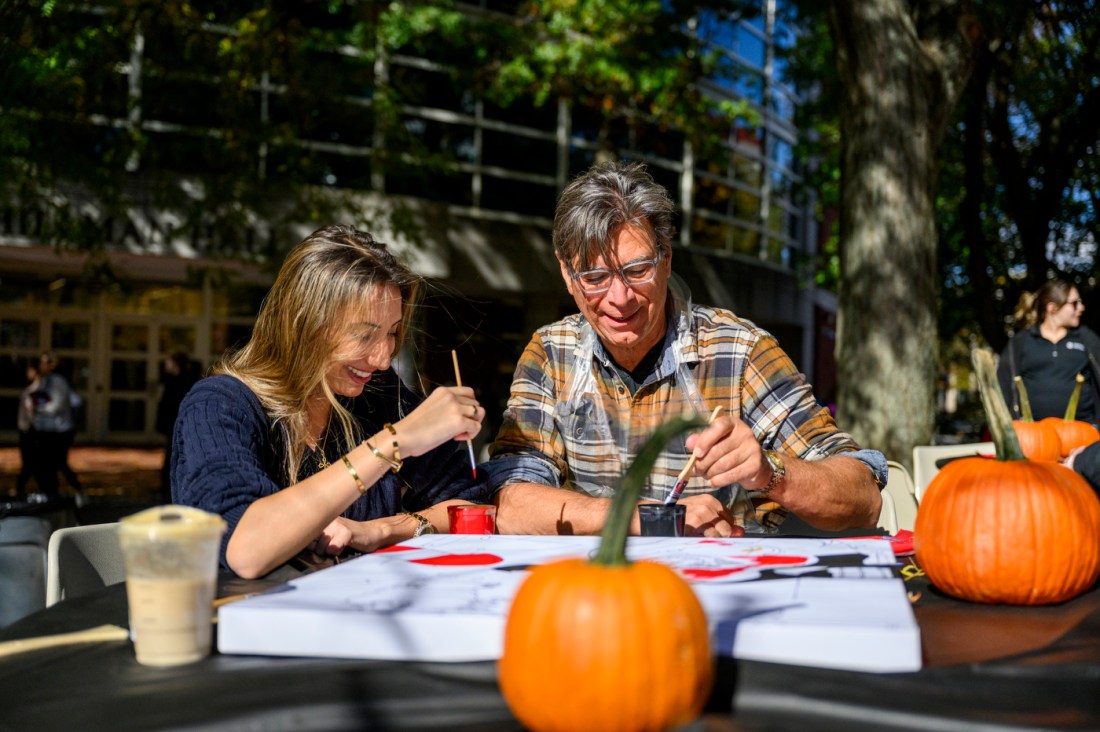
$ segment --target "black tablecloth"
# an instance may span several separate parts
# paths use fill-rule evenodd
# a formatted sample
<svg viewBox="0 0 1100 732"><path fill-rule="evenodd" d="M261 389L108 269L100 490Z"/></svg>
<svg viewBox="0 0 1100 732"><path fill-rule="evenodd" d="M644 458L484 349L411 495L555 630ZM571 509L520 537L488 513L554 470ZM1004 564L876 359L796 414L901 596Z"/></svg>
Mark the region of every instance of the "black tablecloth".
<svg viewBox="0 0 1100 732"><path fill-rule="evenodd" d="M272 729L285 730L499 730L520 729L497 690L494 663L456 664L397 663L353 660L214 655L197 663L169 668L150 668L137 663L129 640L47 649L0 659L0 730L37 730ZM0 640L72 631L109 622L127 627L125 585L118 584L91 595L69 599L3 629ZM221 577L219 597L258 590L266 584Z"/></svg>
<svg viewBox="0 0 1100 732"><path fill-rule="evenodd" d="M922 634L925 667L917 673L875 674L722 659L707 715L692 727L697 730L893 730L1100 729L1100 587L1059 606L1028 608L975 605L941 595L913 566L904 570ZM163 670L137 665L128 640L43 650L0 659L0 730L92 729L491 730L498 732L520 728L498 692L494 663L442 664L214 655L197 663ZM0 640L70 631L110 622L126 626L125 586L117 584L96 594L67 600L0 630ZM238 581L224 575L219 584L219 596L255 591L272 583Z"/></svg>

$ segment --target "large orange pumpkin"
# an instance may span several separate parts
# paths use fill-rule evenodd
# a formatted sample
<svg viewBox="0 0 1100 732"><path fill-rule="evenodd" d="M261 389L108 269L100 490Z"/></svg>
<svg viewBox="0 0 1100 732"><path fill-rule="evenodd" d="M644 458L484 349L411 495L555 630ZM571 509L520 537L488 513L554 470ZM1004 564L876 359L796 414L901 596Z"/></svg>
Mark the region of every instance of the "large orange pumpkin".
<svg viewBox="0 0 1100 732"><path fill-rule="evenodd" d="M916 559L935 586L951 595L976 602L1030 605L1060 602L1076 596L1093 585L1100 574L1100 501L1083 478L1060 464L1022 460L991 460L983 458L966 458L950 462L934 478L921 501L914 529Z"/></svg>
<svg viewBox="0 0 1100 732"><path fill-rule="evenodd" d="M970 458L953 461L936 475L922 499L914 529L916 559L935 586L952 595L975 602L1032 605L1065 601L1089 588L1100 576L1100 501L1085 480L1061 464L1025 460L996 380L992 352L974 351L974 362L989 425L997 450L997 460Z"/></svg>
<svg viewBox="0 0 1100 732"><path fill-rule="evenodd" d="M661 427L647 442L619 484L597 552L591 560L570 559L536 567L517 592L507 618L503 654L497 671L501 690L512 712L527 728L538 731L615 730L662 730L685 725L700 714L713 682L713 665L705 615L691 587L667 565L645 561L629 563L625 555L626 537L643 481L664 444L677 433L706 423L700 420L677 419Z"/></svg>

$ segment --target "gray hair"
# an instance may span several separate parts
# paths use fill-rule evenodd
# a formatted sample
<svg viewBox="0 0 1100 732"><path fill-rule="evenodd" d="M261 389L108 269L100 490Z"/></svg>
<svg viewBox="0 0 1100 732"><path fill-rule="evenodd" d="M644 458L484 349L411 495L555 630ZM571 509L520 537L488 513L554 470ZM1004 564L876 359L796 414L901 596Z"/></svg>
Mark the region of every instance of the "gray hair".
<svg viewBox="0 0 1100 732"><path fill-rule="evenodd" d="M643 164L612 161L597 164L571 182L562 192L556 207L553 230L553 242L556 255L571 272L576 265L587 269L600 257L609 265L616 261L612 238L623 226L634 226L647 232L654 243L658 257L665 258L671 254L673 203L666 189L655 182Z"/></svg>

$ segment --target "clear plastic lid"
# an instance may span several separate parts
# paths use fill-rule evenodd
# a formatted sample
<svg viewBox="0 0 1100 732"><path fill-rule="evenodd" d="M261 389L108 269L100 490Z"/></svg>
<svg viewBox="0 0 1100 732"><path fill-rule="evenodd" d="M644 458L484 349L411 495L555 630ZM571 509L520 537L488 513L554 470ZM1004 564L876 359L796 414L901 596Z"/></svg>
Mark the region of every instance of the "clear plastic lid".
<svg viewBox="0 0 1100 732"><path fill-rule="evenodd" d="M226 531L226 522L219 516L193 507L174 505L164 505L153 507L120 519L119 537L156 539L183 539L219 536Z"/></svg>

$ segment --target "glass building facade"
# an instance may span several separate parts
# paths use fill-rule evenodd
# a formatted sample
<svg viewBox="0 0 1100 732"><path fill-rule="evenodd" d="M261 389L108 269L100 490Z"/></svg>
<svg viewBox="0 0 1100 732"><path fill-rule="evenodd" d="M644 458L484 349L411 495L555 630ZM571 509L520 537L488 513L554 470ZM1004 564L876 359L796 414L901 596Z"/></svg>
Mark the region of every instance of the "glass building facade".
<svg viewBox="0 0 1100 732"><path fill-rule="evenodd" d="M414 234L391 233L398 249L430 282L407 369L423 386L449 382L450 361L439 357L457 346L485 403L503 410L512 368L533 329L576 309L561 282L549 239L556 196L568 180L595 162L598 116L587 108L553 100L540 106L521 100L504 108L454 85L447 53L395 54L374 61L352 47L315 49L308 62L338 81L339 95L305 110L286 96L288 67L266 72L252 94L254 121L286 133L254 148L250 161L258 175L277 178L292 160L316 188L355 196L365 208L400 201L421 224ZM244 338L272 275L259 267L213 265L225 277L194 278L196 266L212 266L202 233L173 237L172 213L136 204L128 221L105 224L109 258L126 280L90 293L73 286L88 264L78 255L58 255L37 238L33 212L10 206L0 213L0 437L14 439L15 401L24 381L25 362L43 349L55 350L88 404L79 439L90 442L156 443L153 427L161 364L171 351L184 350L206 365ZM718 154L699 155L681 134L655 121L630 125L616 146L623 158L642 161L674 197L680 213L673 268L689 284L696 300L732 309L774 333L809 377L828 368L815 335L821 303L800 267L816 254L816 226L793 152L798 134L793 118L798 99L784 79L780 50L795 42L795 33L776 18L775 0L764 0L758 15L742 19L699 17L693 31L721 56L724 72L702 82L713 98L748 101L756 121L732 124ZM89 140L139 127L145 142L126 164L139 176L143 170L172 171L180 177L220 164L224 120L211 79L218 71L218 42L231 30L210 24L185 47L144 43L141 34L106 51L115 70L90 90L100 110L82 132ZM418 148L382 170L374 164L379 150L393 143L375 127L376 91L381 78L400 92L400 129ZM469 13L512 14L519 3L482 1L459 6ZM110 5L67 13L62 23L93 23ZM271 233L258 221L255 236L286 238L284 249L310 230ZM448 162L426 172L416 155L434 155ZM301 22L336 23L340 20L315 10ZM211 104L180 103L209 94Z"/></svg>

